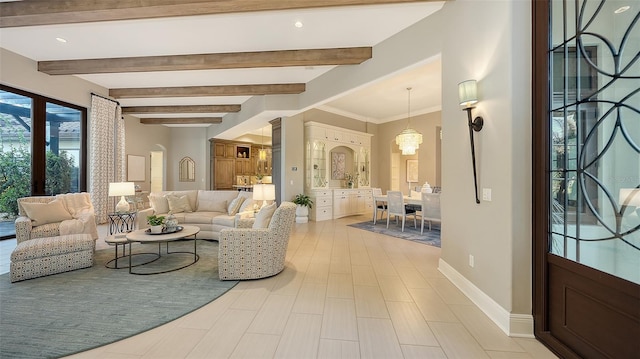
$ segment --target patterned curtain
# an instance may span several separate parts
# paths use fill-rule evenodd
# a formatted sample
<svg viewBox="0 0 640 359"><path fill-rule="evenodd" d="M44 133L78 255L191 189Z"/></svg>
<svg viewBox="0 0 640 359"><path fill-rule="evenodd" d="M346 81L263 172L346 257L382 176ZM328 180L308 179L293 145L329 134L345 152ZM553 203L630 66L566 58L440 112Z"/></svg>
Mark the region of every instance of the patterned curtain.
<svg viewBox="0 0 640 359"><path fill-rule="evenodd" d="M114 200L108 197L109 182L119 182L125 180L125 136L124 121L121 114L121 108L117 102L97 96L92 94L90 122L90 191L94 207L97 223L107 223L107 213L113 210L115 204Z"/></svg>

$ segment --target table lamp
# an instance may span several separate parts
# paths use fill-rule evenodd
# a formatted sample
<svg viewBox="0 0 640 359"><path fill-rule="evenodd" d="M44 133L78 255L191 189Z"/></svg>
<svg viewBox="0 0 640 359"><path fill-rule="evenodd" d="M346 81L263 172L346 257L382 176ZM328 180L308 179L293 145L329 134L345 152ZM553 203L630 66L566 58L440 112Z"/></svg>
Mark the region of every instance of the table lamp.
<svg viewBox="0 0 640 359"><path fill-rule="evenodd" d="M112 197L121 196L120 200L117 204L115 208L115 212L128 212L130 209L129 203L126 201L125 196L135 195L135 187L133 182L116 182L112 183L109 183L109 189L108 196Z"/></svg>
<svg viewBox="0 0 640 359"><path fill-rule="evenodd" d="M267 201L271 200L275 200L275 185L271 184L257 184L253 186L253 199L257 201L263 200L261 208L267 205Z"/></svg>

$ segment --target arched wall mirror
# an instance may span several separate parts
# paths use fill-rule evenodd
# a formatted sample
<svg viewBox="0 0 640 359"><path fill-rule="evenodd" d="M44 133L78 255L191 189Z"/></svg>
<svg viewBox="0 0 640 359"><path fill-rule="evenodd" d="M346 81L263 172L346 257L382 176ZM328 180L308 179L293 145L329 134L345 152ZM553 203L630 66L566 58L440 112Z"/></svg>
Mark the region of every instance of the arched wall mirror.
<svg viewBox="0 0 640 359"><path fill-rule="evenodd" d="M180 160L179 165L179 182L195 182L195 164L194 160L189 157L185 157Z"/></svg>

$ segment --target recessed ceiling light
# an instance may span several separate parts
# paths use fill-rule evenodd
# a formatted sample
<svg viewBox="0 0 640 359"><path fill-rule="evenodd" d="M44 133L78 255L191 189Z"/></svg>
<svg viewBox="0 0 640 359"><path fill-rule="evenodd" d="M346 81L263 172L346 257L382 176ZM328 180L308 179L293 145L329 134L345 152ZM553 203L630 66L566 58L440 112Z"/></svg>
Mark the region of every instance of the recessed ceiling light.
<svg viewBox="0 0 640 359"><path fill-rule="evenodd" d="M630 6L623 6L619 8L614 11L615 14L619 14L624 12L630 9Z"/></svg>
<svg viewBox="0 0 640 359"><path fill-rule="evenodd" d="M67 43L67 40L63 38L59 37L56 37L56 40L61 43Z"/></svg>
<svg viewBox="0 0 640 359"><path fill-rule="evenodd" d="M298 28L302 28L304 26L302 22L300 21L296 21L294 24L295 27Z"/></svg>

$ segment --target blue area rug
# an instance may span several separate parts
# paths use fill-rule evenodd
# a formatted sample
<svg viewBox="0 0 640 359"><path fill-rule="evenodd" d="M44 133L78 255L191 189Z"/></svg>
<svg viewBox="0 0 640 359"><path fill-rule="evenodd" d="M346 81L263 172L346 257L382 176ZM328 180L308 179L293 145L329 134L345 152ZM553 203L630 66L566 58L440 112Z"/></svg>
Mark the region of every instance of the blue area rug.
<svg viewBox="0 0 640 359"><path fill-rule="evenodd" d="M128 269L108 269L103 265L114 256L114 249L96 250L94 267L14 283L10 283L9 273L0 276L0 358L48 358L65 356L114 342L156 327L178 318L207 304L236 285L238 281L219 281L217 261L218 243L198 240L197 251L201 259L193 265L173 272L154 275L133 275L128 273ZM136 268L162 269L173 268L193 261L193 255L178 255L165 256L149 265ZM193 241L170 243L170 251L193 250ZM157 245L133 244L134 252L157 252ZM149 261L149 255L133 256L136 261Z"/></svg>
<svg viewBox="0 0 640 359"><path fill-rule="evenodd" d="M412 220L406 222L404 232L401 231L401 224L396 225L394 220L392 219L389 224L389 229L386 228L386 219L377 222L374 226L373 221L369 221L351 224L349 226L361 229L394 237L413 241L433 246L440 247L441 243L440 234L441 236L440 223L433 223L431 231L428 230L428 225L426 222L425 225L424 234L420 234L420 224L418 221L418 229L414 228Z"/></svg>

